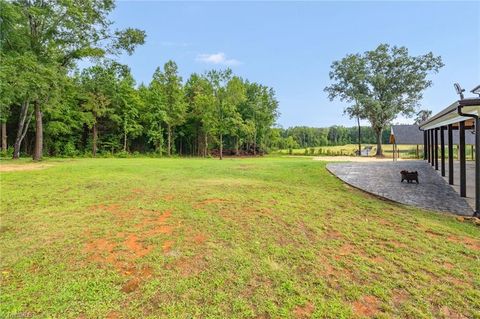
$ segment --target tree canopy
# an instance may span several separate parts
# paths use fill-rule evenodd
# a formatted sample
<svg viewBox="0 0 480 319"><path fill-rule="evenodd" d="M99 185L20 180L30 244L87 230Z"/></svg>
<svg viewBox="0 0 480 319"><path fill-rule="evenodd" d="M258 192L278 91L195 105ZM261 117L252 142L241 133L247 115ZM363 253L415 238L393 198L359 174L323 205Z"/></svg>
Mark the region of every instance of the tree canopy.
<svg viewBox="0 0 480 319"><path fill-rule="evenodd" d="M330 100L337 98L354 105L347 108L346 112L350 115L358 114L359 117L367 119L376 133L377 137L377 156L382 156L382 132L399 114L409 117L413 115L419 106L419 102L422 98L424 90L432 85L432 81L428 79L428 74L438 72L443 65L441 57L435 56L431 52L420 56L410 56L407 48L381 44L374 50L368 51L363 54L348 55L344 58L331 64L330 79L334 82L324 90L328 92Z"/></svg>

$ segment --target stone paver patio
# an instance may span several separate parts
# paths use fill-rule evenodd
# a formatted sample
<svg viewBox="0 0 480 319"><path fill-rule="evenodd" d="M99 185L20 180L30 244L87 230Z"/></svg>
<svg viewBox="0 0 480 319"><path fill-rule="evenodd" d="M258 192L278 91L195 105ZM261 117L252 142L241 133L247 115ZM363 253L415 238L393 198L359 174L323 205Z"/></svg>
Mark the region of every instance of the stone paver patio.
<svg viewBox="0 0 480 319"><path fill-rule="evenodd" d="M411 205L427 209L454 213L460 215L472 215L473 211L464 198L460 197L458 193L427 163L423 161L401 161L397 162L363 162L331 163L327 164L327 169L332 173L348 184L373 194L404 204ZM420 184L413 183L401 182L400 170L418 171Z"/></svg>

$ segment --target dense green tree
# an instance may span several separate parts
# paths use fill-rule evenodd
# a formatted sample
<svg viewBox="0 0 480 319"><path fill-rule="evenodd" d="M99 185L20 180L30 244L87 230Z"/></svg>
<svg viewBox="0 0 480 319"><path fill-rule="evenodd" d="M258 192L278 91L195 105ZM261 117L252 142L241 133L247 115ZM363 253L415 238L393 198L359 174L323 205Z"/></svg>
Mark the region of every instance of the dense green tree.
<svg viewBox="0 0 480 319"><path fill-rule="evenodd" d="M27 53L35 57L35 62L46 68L47 66L55 69L57 73L65 73L77 60L88 57L103 57L106 53L113 54L125 51L132 54L135 45L144 43L145 33L135 29L111 30L108 15L114 8L114 2L110 0L68 1L17 0L9 2L1 1L2 15L0 28L8 30L7 35L1 38L1 46L4 53L8 55L15 53ZM35 150L33 156L35 160L41 159L43 150L43 119L44 107L55 92L51 86L43 98L33 98L29 92L28 104L33 103L34 107L36 128Z"/></svg>
<svg viewBox="0 0 480 319"><path fill-rule="evenodd" d="M169 157L172 153L172 150L174 129L185 122L186 110L186 106L181 78L178 74L178 67L174 61L168 61L164 66L164 71L158 74L158 81L162 92L164 113L164 121L167 127L167 154Z"/></svg>
<svg viewBox="0 0 480 319"><path fill-rule="evenodd" d="M355 105L360 107L362 116L368 119L376 134L377 146L377 156L383 156L382 149L382 133L385 129L398 115L411 116L415 112L422 97L422 92L433 84L427 77L430 72L438 72L443 65L441 58L434 56L432 52L418 56L410 56L407 48L381 44L374 50L366 52L362 55L348 56L342 60L333 62L330 77L335 83L326 88L331 98L338 97L344 100L355 101ZM350 61L351 57L355 57L356 63ZM351 74L356 74L352 78Z"/></svg>

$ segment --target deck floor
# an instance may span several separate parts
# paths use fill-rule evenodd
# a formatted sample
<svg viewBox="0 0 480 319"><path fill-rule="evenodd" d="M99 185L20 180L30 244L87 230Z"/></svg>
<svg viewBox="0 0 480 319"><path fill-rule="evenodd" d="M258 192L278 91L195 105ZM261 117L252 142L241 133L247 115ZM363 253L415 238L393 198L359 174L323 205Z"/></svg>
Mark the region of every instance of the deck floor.
<svg viewBox="0 0 480 319"><path fill-rule="evenodd" d="M426 209L449 212L460 215L473 215L473 210L465 199L460 196L426 161L417 161L379 162L365 162L331 163L327 164L327 169L342 180L351 185L358 188L382 197L404 204L411 205ZM418 171L420 184L413 183L401 182L400 170Z"/></svg>

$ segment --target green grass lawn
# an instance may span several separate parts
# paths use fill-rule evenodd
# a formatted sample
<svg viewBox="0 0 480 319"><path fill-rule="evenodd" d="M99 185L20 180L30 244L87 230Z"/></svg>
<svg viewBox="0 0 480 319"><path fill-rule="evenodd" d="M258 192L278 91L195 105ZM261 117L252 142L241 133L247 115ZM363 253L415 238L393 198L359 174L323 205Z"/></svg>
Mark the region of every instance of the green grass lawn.
<svg viewBox="0 0 480 319"><path fill-rule="evenodd" d="M402 206L375 198L345 185L326 171L324 162L303 158L211 159L82 159L45 162L51 166L39 170L7 172L1 173L1 226L0 230L1 274L0 317L83 318L346 318L366 317L391 318L480 318L480 228L447 215Z"/></svg>

